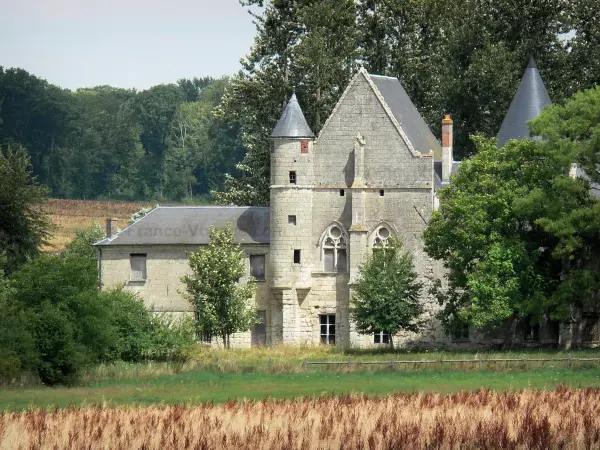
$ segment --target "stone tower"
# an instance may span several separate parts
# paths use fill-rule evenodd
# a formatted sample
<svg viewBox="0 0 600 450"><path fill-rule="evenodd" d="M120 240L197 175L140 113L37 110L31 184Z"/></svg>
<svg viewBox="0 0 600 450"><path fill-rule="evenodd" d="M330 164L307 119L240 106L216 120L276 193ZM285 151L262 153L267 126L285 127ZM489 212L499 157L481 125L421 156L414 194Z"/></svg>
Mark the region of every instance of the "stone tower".
<svg viewBox="0 0 600 450"><path fill-rule="evenodd" d="M307 237L311 235L312 228L313 145L315 137L306 120L294 92L271 136L273 143L271 155L270 204L271 208L270 223L270 256L272 300L271 310L272 314L271 339L273 343L279 342L293 344L299 343L301 327L299 305L310 288L312 267L310 241Z"/></svg>

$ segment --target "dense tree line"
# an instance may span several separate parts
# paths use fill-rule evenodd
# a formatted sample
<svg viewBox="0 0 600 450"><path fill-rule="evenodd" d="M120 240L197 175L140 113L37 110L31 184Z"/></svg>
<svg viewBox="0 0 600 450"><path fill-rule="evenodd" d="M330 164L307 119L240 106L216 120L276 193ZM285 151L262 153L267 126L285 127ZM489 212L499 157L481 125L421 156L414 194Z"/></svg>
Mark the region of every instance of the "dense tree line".
<svg viewBox="0 0 600 450"><path fill-rule="evenodd" d="M582 0L575 2L563 0L467 0L459 3L440 0L272 0L243 0L242 4L254 11L257 30L254 45L224 97L220 110L223 118L241 126L241 137L247 152L240 166L241 177L228 177L226 188L217 197L223 203L252 204L268 204L269 145L268 137L294 87L313 131L318 132L353 74L362 63L369 72L398 77L434 132L440 133L440 119L444 113L452 113L455 124L455 157L463 158L477 151L469 135L495 136L530 57L534 56L554 102L558 102L579 90L588 88L600 83L600 27L595 15L600 7L599 0Z"/></svg>
<svg viewBox="0 0 600 450"><path fill-rule="evenodd" d="M71 91L57 87L21 69L0 67L0 143L5 149L10 145L23 147L31 158L32 169L39 182L49 187L51 196L75 198L166 199L179 201L206 194L222 185L224 174L235 171L235 164L243 153L236 126L213 113L229 83L227 78L208 78L180 79L176 84L160 85L141 91L102 86Z"/></svg>

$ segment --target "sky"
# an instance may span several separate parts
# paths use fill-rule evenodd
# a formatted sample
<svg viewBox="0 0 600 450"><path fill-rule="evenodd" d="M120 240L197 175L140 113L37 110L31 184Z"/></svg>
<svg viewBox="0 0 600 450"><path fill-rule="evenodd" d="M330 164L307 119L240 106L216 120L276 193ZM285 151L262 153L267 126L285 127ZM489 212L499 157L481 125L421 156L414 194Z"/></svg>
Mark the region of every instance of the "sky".
<svg viewBox="0 0 600 450"><path fill-rule="evenodd" d="M141 89L146 89L156 84L173 82L182 77L190 77L232 75L240 69L239 60L250 51L256 27L246 9L236 0L0 0L0 65L6 67L19 67L60 87L72 89L102 85Z"/></svg>

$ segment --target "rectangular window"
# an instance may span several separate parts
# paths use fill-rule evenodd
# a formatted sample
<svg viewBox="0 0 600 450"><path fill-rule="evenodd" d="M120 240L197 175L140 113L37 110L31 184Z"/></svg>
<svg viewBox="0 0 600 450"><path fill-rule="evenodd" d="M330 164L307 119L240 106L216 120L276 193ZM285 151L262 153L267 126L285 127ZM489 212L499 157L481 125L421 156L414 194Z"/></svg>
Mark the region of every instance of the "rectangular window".
<svg viewBox="0 0 600 450"><path fill-rule="evenodd" d="M539 331L540 327L538 322L538 324L531 324L529 320L526 320L524 324L524 340L527 341L539 341Z"/></svg>
<svg viewBox="0 0 600 450"><path fill-rule="evenodd" d="M294 252L294 263L296 264L300 264L301 262L301 252L299 249L295 249Z"/></svg>
<svg viewBox="0 0 600 450"><path fill-rule="evenodd" d="M266 310L258 310L257 314L259 322L252 328L251 333L251 346L262 346L266 345Z"/></svg>
<svg viewBox="0 0 600 450"><path fill-rule="evenodd" d="M464 323L458 323L453 325L453 339L457 341L464 341L469 340L469 325Z"/></svg>
<svg viewBox="0 0 600 450"><path fill-rule="evenodd" d="M383 189L382 188L379 192L379 194L382 198L383 197L385 193Z"/></svg>
<svg viewBox="0 0 600 450"><path fill-rule="evenodd" d="M344 189L340 189L340 196L343 196L341 197L345 196L345 191Z"/></svg>
<svg viewBox="0 0 600 450"><path fill-rule="evenodd" d="M327 272L334 272L335 270L335 266L334 255L335 249L331 248L326 248L323 255L324 261L324 271Z"/></svg>
<svg viewBox="0 0 600 450"><path fill-rule="evenodd" d="M297 222L296 215L288 215L288 224L291 225L295 226Z"/></svg>
<svg viewBox="0 0 600 450"><path fill-rule="evenodd" d="M296 184L297 179L296 178L296 172L294 171L290 171L289 174L289 180L290 184Z"/></svg>
<svg viewBox="0 0 600 450"><path fill-rule="evenodd" d="M347 258L346 249L337 249L337 272L342 273L346 272L347 270Z"/></svg>
<svg viewBox="0 0 600 450"><path fill-rule="evenodd" d="M301 142L301 153L308 153L308 141L304 140L302 141Z"/></svg>
<svg viewBox="0 0 600 450"><path fill-rule="evenodd" d="M147 254L130 254L130 264L131 268L130 277L130 281L145 281L147 275L146 268L146 264Z"/></svg>
<svg viewBox="0 0 600 450"><path fill-rule="evenodd" d="M390 335L388 332L384 331L379 331L374 333L374 343L377 344L389 344L390 340Z"/></svg>
<svg viewBox="0 0 600 450"><path fill-rule="evenodd" d="M325 314L319 316L320 320L320 333L321 343L329 345L335 345L335 314Z"/></svg>
<svg viewBox="0 0 600 450"><path fill-rule="evenodd" d="M250 255L250 275L258 281L265 281L265 275L266 255Z"/></svg>

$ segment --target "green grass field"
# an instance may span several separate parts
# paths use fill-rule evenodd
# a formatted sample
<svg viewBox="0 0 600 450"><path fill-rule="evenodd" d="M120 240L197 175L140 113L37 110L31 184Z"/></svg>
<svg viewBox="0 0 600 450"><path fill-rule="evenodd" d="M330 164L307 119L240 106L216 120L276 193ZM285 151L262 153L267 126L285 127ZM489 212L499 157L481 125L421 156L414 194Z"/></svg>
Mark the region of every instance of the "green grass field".
<svg viewBox="0 0 600 450"><path fill-rule="evenodd" d="M343 372L325 371L274 374L258 373L220 373L197 371L147 378L95 382L85 386L50 388L45 387L27 388L8 388L0 390L0 410L14 411L37 407L49 408L98 404L119 405L142 404L195 404L209 401L222 402L232 399L294 398L305 396L318 396L326 394L363 393L370 395L382 395L402 391L449 392L490 388L496 390L550 389L562 384L574 387L600 387L600 369L575 369L548 368L526 371L481 372L475 371L436 371L414 372L370 371Z"/></svg>

